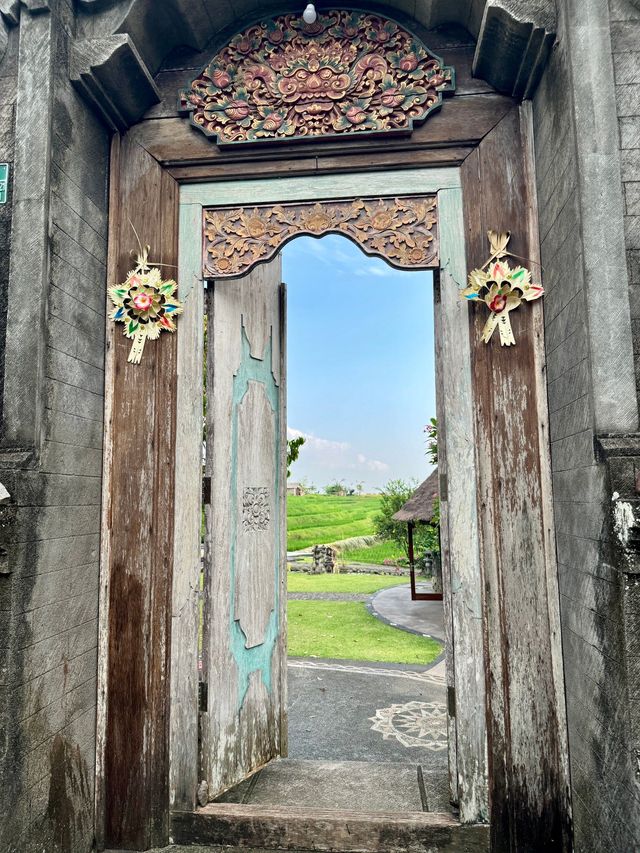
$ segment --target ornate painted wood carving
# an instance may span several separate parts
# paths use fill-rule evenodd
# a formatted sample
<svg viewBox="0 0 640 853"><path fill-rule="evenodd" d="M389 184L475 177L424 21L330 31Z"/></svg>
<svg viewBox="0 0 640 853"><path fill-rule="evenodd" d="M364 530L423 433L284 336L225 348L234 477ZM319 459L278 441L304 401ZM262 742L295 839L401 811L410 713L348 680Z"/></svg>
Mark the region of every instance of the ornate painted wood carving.
<svg viewBox="0 0 640 853"><path fill-rule="evenodd" d="M366 254L380 257L396 268L416 270L436 267L438 263L437 196L390 198L363 198L350 201L330 201L204 209L204 244L203 277L219 279L243 276L255 265L271 260L287 241L303 234L318 237L330 233L342 234L358 244Z"/></svg>
<svg viewBox="0 0 640 853"><path fill-rule="evenodd" d="M393 132L410 133L414 124L423 122L431 112L441 106L443 94L452 94L455 87L454 69L446 66L416 38L393 21L375 15L344 11L332 11L319 15L316 23L307 26L299 15L287 15L260 22L239 33L214 58L198 78L179 97L179 109L190 112L193 124L222 145L240 143Z"/></svg>

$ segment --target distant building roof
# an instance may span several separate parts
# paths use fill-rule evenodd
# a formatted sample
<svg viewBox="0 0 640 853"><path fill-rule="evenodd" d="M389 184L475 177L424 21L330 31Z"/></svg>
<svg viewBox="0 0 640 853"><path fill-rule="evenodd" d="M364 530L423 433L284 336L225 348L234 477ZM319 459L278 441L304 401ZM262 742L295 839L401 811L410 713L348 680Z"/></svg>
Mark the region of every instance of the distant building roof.
<svg viewBox="0 0 640 853"><path fill-rule="evenodd" d="M433 516L434 510L434 502L439 496L439 484L438 469L436 468L429 476L417 489L412 496L393 516L393 520L403 522L430 522Z"/></svg>

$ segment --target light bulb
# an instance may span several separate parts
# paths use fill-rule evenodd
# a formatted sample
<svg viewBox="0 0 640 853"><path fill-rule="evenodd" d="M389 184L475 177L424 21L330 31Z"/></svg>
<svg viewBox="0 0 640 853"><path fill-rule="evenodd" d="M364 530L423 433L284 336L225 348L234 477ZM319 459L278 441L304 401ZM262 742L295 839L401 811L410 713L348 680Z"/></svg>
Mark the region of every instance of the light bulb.
<svg viewBox="0 0 640 853"><path fill-rule="evenodd" d="M304 11L302 16L305 23L310 25L316 22L317 18L317 14L314 6L311 2L306 7Z"/></svg>

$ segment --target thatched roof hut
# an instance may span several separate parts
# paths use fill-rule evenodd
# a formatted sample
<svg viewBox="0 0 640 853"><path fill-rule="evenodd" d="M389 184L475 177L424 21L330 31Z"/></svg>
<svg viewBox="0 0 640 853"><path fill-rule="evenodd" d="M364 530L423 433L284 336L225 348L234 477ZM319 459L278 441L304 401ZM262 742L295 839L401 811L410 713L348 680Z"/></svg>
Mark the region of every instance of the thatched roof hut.
<svg viewBox="0 0 640 853"><path fill-rule="evenodd" d="M394 521L403 522L424 522L429 523L433 517L435 500L439 497L439 484L438 471L437 466L426 480L419 486L412 496L392 517Z"/></svg>

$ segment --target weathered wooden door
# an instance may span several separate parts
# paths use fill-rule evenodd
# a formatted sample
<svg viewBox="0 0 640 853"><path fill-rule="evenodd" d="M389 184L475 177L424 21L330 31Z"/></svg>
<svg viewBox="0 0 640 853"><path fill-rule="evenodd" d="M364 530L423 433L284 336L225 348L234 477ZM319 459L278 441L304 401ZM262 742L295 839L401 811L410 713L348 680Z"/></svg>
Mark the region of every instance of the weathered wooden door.
<svg viewBox="0 0 640 853"><path fill-rule="evenodd" d="M201 725L201 768L210 799L240 781L273 758L286 752L286 536L285 293L281 278L281 258L257 268L240 280L209 283L207 313L207 424L205 484L205 589Z"/></svg>

